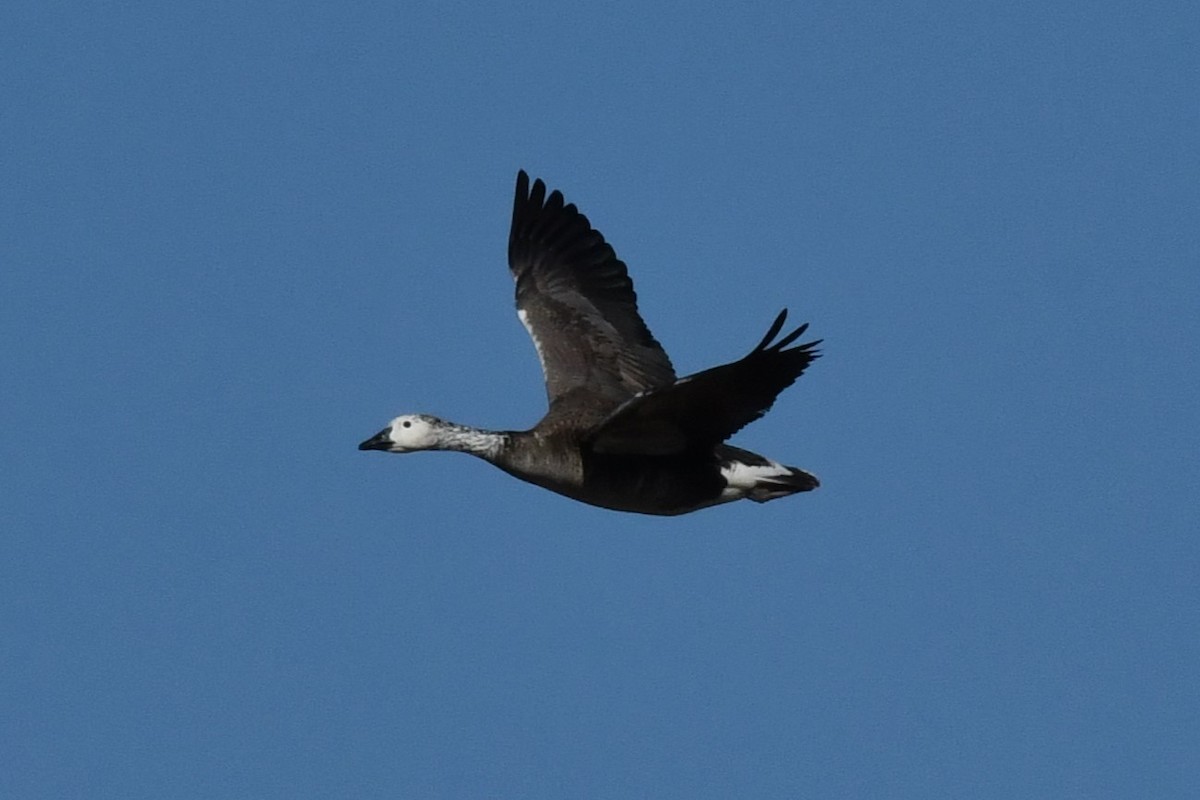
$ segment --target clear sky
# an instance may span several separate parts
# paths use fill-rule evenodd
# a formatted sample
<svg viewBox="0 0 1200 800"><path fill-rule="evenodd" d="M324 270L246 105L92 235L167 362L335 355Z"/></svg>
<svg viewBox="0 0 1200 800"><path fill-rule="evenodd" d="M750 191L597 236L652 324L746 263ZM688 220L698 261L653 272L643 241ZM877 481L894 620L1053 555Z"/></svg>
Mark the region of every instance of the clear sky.
<svg viewBox="0 0 1200 800"><path fill-rule="evenodd" d="M92 3L16 0L0 11L0 578L0 796L6 798L623 797L1006 798L1194 797L1200 781L1200 370L1200 14L1195 3L616 3L312 2ZM514 178L519 167L565 191L629 263L644 317L683 374L741 357L784 306L826 341L823 358L736 442L820 475L820 490L764 505L741 502L674 519L621 515L570 502L458 454L379 455L354 449L399 412L422 411L487 428L525 428L546 403L533 347L514 315L505 252Z"/></svg>

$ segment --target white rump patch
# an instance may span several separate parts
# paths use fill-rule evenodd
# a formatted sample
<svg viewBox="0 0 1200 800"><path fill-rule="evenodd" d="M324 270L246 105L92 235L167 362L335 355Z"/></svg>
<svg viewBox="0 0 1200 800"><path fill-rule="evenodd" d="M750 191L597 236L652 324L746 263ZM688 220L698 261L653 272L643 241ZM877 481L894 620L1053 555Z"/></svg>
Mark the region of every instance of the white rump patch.
<svg viewBox="0 0 1200 800"><path fill-rule="evenodd" d="M774 478L787 478L793 476L793 471L786 466L773 461L766 465L749 465L739 461L735 461L721 468L721 472L728 485L723 489L719 502L748 498L760 502L795 493L796 487L773 481Z"/></svg>

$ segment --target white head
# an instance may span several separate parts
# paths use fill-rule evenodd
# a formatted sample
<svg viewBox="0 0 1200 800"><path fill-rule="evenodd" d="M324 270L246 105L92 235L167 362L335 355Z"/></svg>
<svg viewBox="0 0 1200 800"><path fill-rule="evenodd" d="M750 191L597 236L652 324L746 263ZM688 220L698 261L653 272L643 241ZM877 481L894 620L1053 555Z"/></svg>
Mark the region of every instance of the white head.
<svg viewBox="0 0 1200 800"><path fill-rule="evenodd" d="M393 419L389 425L377 434L359 445L359 450L380 450L396 453L403 453L423 450L438 449L442 443L441 429L446 425L442 420L429 415L417 414L401 415Z"/></svg>

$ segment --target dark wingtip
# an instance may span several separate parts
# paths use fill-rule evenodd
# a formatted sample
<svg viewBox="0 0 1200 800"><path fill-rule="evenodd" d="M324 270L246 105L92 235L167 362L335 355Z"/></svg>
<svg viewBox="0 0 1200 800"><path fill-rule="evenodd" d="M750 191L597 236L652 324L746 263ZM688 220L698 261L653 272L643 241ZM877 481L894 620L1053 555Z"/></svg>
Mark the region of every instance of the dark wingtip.
<svg viewBox="0 0 1200 800"><path fill-rule="evenodd" d="M773 346L776 349L781 350L793 342L798 338L808 329L809 323L805 323L787 335Z"/></svg>
<svg viewBox="0 0 1200 800"><path fill-rule="evenodd" d="M528 205L533 205L540 209L543 203L545 191L545 187L540 179L535 181L531 191L528 173L523 169L519 169L517 176L513 206L512 221L510 229L510 259L511 255L512 238L517 234L518 225Z"/></svg>
<svg viewBox="0 0 1200 800"><path fill-rule="evenodd" d="M518 171L515 188L515 193L513 211L514 220L515 220L522 205L529 198L529 179L527 173L522 169Z"/></svg>
<svg viewBox="0 0 1200 800"><path fill-rule="evenodd" d="M771 342L783 328L788 314L788 309L784 308L775 319L767 333L752 352L757 353L769 349L777 352L782 350L793 343L809 329L809 323L802 324L775 343ZM820 343L820 340L799 345L800 348L808 349Z"/></svg>
<svg viewBox="0 0 1200 800"><path fill-rule="evenodd" d="M787 308L783 308L774 321L766 334L754 350L755 351L760 351L766 348L771 341L779 332L785 323L788 312Z"/></svg>

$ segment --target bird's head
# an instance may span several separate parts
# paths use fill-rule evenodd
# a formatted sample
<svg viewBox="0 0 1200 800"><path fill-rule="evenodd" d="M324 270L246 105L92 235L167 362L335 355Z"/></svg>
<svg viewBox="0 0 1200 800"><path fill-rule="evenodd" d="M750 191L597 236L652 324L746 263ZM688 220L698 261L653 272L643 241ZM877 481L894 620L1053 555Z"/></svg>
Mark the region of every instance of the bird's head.
<svg viewBox="0 0 1200 800"><path fill-rule="evenodd" d="M379 450L395 453L403 453L438 448L441 442L440 429L444 423L435 417L421 414L411 414L395 417L388 426L371 438L358 445L359 450Z"/></svg>

